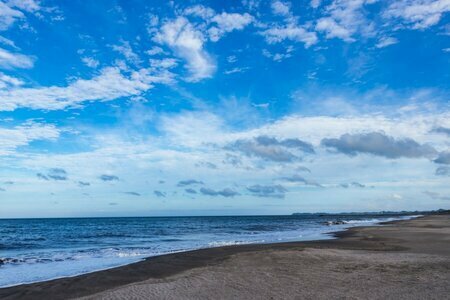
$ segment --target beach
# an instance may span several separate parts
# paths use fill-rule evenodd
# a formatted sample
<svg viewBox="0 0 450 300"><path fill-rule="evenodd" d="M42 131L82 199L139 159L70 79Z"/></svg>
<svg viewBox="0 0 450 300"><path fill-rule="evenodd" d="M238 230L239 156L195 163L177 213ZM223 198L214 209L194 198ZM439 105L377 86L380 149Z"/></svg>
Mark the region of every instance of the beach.
<svg viewBox="0 0 450 300"><path fill-rule="evenodd" d="M239 245L204 249L158 256L124 266L78 276L0 289L0 299L69 299L73 298L92 299L330 299L446 299L450 293L450 214L424 216L410 220L389 222L380 226L356 227L336 233L336 239L318 241L265 244Z"/></svg>

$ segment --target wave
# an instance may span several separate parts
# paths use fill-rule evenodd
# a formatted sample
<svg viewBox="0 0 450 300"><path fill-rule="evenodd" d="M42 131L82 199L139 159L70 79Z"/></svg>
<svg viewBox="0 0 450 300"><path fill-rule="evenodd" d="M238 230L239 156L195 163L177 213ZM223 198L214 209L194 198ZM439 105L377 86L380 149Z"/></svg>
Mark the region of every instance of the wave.
<svg viewBox="0 0 450 300"><path fill-rule="evenodd" d="M32 264L45 264L57 262L72 261L93 258L129 258L153 256L161 253L151 249L141 248L138 249L110 248L104 249L89 249L70 252L58 252L34 253L34 255L30 255L13 257L0 257L0 268L7 265Z"/></svg>
<svg viewBox="0 0 450 300"><path fill-rule="evenodd" d="M321 224L330 226L333 225L350 225L365 224L369 224L373 225L385 222L387 222L399 220L406 220L422 216L420 215L416 215L412 216L403 216L395 217L373 218L360 219L346 220L337 220L335 219L326 221L321 223Z"/></svg>
<svg viewBox="0 0 450 300"><path fill-rule="evenodd" d="M212 248L215 247L231 246L236 245L254 244L261 243L265 243L265 240L253 241L235 241L231 240L233 241L217 241L208 243L208 246Z"/></svg>

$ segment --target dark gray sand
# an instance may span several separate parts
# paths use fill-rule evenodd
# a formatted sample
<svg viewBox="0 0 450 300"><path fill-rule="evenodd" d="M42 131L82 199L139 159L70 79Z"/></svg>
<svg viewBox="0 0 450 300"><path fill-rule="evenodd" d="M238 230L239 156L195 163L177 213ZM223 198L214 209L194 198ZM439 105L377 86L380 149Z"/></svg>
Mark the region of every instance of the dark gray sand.
<svg viewBox="0 0 450 300"><path fill-rule="evenodd" d="M407 221L392 222L383 226L361 227L338 233L335 240L221 247L160 256L126 266L79 276L8 288L0 289L0 299L63 299L85 297L89 299L450 299L450 215L434 215Z"/></svg>

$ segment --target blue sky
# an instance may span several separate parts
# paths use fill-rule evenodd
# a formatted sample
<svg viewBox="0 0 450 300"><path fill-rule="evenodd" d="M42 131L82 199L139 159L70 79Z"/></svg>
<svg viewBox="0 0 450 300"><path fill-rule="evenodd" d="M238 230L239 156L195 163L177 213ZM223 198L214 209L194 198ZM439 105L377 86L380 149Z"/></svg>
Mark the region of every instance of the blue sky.
<svg viewBox="0 0 450 300"><path fill-rule="evenodd" d="M268 214L326 211L331 212L450 208L450 113L449 109L450 31L450 2L446 0L365 1L361 0L309 1L71 1L1 0L0 5L0 217Z"/></svg>

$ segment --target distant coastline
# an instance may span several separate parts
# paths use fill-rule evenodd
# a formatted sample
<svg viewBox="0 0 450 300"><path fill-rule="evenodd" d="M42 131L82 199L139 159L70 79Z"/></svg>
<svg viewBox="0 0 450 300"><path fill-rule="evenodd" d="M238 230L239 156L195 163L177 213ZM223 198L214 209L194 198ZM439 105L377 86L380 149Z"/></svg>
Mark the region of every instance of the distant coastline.
<svg viewBox="0 0 450 300"><path fill-rule="evenodd" d="M411 211L382 211L360 212L349 212L329 213L325 212L307 213L294 212L292 215L297 216L317 215L322 216L348 216L361 215L388 216L392 216L415 215L425 215L442 214L446 214L450 213L450 210L446 209L439 209L435 210L417 211L419 210Z"/></svg>

